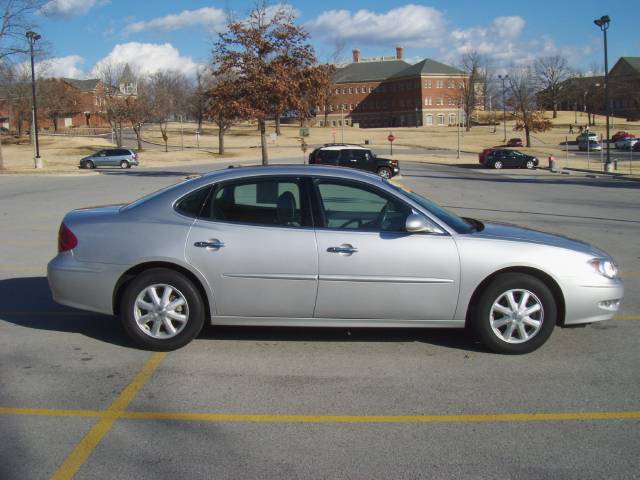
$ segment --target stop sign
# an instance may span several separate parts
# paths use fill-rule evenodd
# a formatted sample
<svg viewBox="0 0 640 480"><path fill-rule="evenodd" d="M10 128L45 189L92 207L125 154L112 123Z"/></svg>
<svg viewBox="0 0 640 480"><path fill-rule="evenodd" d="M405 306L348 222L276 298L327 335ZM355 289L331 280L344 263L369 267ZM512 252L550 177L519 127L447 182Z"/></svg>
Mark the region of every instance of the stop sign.
<svg viewBox="0 0 640 480"><path fill-rule="evenodd" d="M390 133L387 138L390 143L391 141L391 143L395 140L395 136L391 133Z"/></svg>

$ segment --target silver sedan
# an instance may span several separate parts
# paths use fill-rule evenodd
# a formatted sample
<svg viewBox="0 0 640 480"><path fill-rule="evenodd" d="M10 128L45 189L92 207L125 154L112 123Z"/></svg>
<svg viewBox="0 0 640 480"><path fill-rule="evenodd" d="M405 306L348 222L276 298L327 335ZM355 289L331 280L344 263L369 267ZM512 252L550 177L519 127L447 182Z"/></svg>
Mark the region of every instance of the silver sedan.
<svg viewBox="0 0 640 480"><path fill-rule="evenodd" d="M521 354L537 349L549 338L555 326L572 326L612 319L623 298L623 286L612 258L606 252L579 241L513 226L458 217L426 199L374 174L326 166L232 168L185 181L128 204L76 210L66 214L59 232L59 254L48 264L48 279L55 300L68 306L120 316L125 330L139 346L157 351L180 348L198 335L205 322L216 325L370 327L470 327L487 348L498 353Z"/></svg>

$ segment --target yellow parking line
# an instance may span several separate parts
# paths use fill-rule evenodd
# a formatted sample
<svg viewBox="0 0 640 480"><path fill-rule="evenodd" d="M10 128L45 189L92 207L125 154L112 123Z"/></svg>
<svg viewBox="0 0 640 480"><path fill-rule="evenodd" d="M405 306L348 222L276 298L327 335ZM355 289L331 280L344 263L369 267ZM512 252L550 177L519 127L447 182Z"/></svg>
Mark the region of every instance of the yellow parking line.
<svg viewBox="0 0 640 480"><path fill-rule="evenodd" d="M509 413L505 414L468 414L446 415L306 415L284 414L244 414L222 413L166 412L156 412L109 410L98 411L94 410L70 410L0 407L0 414L17 415L100 417L112 423L118 419L194 421L222 423L227 422L262 423L416 423L468 423L554 421L622 420L640 419L640 411L576 412Z"/></svg>
<svg viewBox="0 0 640 480"><path fill-rule="evenodd" d="M614 320L640 320L640 315L620 315L615 317L614 316Z"/></svg>
<svg viewBox="0 0 640 480"><path fill-rule="evenodd" d="M640 276L640 272L622 272L621 271L620 276Z"/></svg>
<svg viewBox="0 0 640 480"><path fill-rule="evenodd" d="M99 420L76 446L69 456L52 476L52 480L70 479L74 476L106 434L107 434L112 427L115 420L119 417L135 396L148 380L167 353L153 353L140 371L115 400L105 412L105 415Z"/></svg>

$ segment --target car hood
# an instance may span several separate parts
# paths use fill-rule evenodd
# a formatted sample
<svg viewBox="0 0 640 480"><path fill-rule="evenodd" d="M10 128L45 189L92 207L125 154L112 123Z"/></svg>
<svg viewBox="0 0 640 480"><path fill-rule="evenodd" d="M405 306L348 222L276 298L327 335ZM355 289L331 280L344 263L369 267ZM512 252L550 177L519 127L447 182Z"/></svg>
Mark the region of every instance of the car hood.
<svg viewBox="0 0 640 480"><path fill-rule="evenodd" d="M559 235L552 234L504 223L486 222L482 230L471 233L477 238L499 239L503 240L547 245L581 252L598 257L610 258L607 253L587 243Z"/></svg>

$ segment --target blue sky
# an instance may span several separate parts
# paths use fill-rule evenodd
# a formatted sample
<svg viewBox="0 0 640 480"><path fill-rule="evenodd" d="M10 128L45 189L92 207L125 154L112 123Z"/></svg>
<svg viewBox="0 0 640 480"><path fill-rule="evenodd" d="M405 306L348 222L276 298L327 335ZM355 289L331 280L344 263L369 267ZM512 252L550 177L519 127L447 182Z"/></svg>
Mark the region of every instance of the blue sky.
<svg viewBox="0 0 640 480"><path fill-rule="evenodd" d="M360 0L326 1L291 1L288 5L296 11L298 21L312 34L311 40L321 60L328 60L336 50L336 45L342 45L342 58L350 59L352 48L359 47L363 56L393 55L395 45L403 45L408 61L428 57L454 64L465 51L476 48L500 69L529 62L538 55L561 54L566 56L573 67L588 70L595 64L602 64L602 35L592 20L606 13L613 19L609 33L610 67L621 56L640 56L640 35L637 31L637 16L628 14L634 0L564 2L550 1L475 1L471 0L415 2ZM223 27L226 12L230 10L239 18L245 16L254 2L237 1L99 0L52 0L37 17L38 29L50 46L49 75L82 77L89 75L97 63L107 59L133 63L141 72L163 68L176 68L192 76L199 63L207 62L216 31Z"/></svg>

